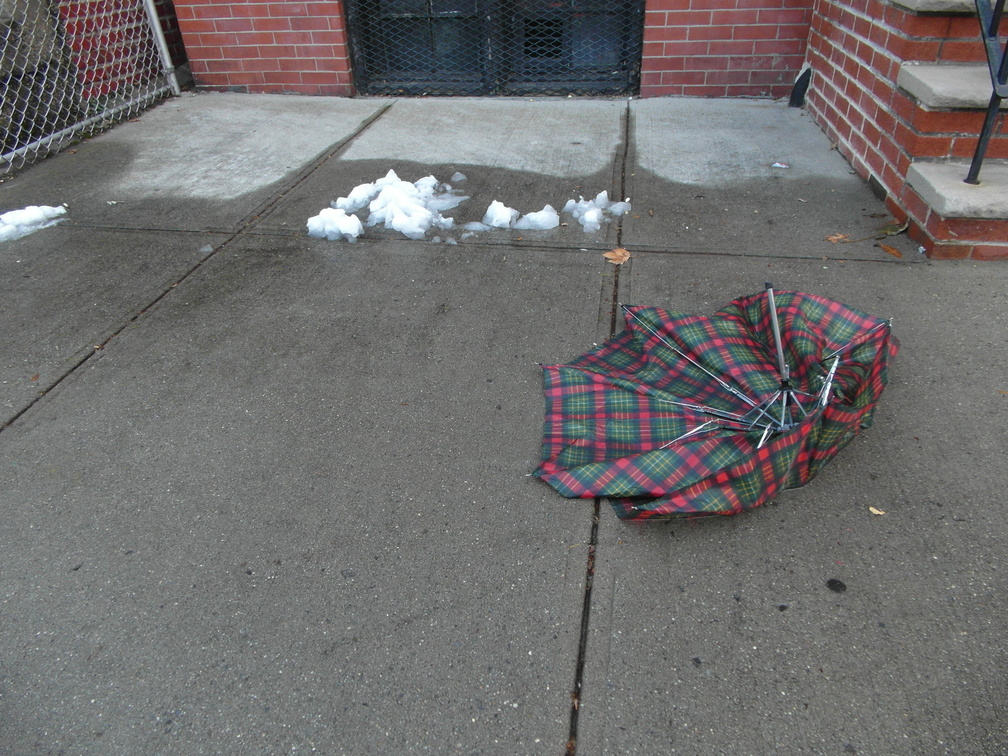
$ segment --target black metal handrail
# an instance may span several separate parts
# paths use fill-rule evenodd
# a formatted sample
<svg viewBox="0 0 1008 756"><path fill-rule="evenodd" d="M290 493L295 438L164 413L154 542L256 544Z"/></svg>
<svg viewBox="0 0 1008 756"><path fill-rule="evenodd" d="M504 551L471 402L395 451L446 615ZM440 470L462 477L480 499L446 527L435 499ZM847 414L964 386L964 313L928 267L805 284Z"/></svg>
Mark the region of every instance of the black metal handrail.
<svg viewBox="0 0 1008 756"><path fill-rule="evenodd" d="M969 171L965 182L974 185L979 183L978 176L1001 104L1003 98L1008 97L1008 42L1002 43L1000 33L1000 25L1007 0L997 0L992 7L990 0L975 0L980 22L982 39L985 46L988 64L992 81L993 91Z"/></svg>

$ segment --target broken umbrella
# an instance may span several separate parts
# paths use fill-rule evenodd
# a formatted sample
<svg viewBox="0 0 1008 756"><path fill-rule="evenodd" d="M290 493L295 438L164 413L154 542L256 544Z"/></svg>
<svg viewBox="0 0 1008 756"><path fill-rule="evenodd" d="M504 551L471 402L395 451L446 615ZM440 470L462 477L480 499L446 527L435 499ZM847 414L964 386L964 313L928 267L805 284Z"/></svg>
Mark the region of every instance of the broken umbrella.
<svg viewBox="0 0 1008 756"><path fill-rule="evenodd" d="M710 514L734 514L765 503L782 490L804 485L858 433L871 425L875 406L886 384L889 364L899 350L889 323L832 300L801 292L776 292L768 283L764 292L735 300L709 318L644 307L624 307L627 329L609 341L568 364L544 366L546 412L541 462L535 473L567 497L609 497L620 518L631 519Z"/></svg>

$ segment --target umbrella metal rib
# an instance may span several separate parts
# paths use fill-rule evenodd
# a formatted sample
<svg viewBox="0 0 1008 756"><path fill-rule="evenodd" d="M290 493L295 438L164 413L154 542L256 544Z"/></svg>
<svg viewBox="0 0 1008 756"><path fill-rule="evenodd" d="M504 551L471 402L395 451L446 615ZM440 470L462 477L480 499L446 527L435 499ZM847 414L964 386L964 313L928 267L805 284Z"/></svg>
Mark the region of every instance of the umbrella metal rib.
<svg viewBox="0 0 1008 756"><path fill-rule="evenodd" d="M627 305L621 305L624 315L632 317L646 330L664 345L712 378L722 387L752 407L758 406L756 402L733 387L720 377L696 361L692 359L676 346L668 341L660 334L653 329L645 322L639 318L629 309Z"/></svg>
<svg viewBox="0 0 1008 756"><path fill-rule="evenodd" d="M823 357L823 362L833 358L865 342L877 331L883 328L892 328L892 318L881 322L877 325L862 334L859 338L852 341L831 353Z"/></svg>
<svg viewBox="0 0 1008 756"><path fill-rule="evenodd" d="M729 430L758 431L762 434L756 448L761 448L774 433L789 429L806 417L808 413L799 395L816 400L822 407L826 404L840 353L852 347L853 343L845 346L827 357L834 357L834 363L827 376L820 396L795 389L790 382L790 369L785 356L773 288L769 281L765 285L779 373L780 389L762 402L757 402L732 386L722 378L686 354L631 311L626 305L621 305L625 316L631 317L649 333L679 356L712 378L723 388L749 405L752 409L744 415L740 415L697 404L667 400L661 401L691 409L697 412L735 423L731 425L711 420L666 443L663 448L703 432L724 429ZM789 405L802 413L798 421L793 420L794 411L789 409ZM779 402L779 416L772 412ZM749 417L755 411L755 417Z"/></svg>

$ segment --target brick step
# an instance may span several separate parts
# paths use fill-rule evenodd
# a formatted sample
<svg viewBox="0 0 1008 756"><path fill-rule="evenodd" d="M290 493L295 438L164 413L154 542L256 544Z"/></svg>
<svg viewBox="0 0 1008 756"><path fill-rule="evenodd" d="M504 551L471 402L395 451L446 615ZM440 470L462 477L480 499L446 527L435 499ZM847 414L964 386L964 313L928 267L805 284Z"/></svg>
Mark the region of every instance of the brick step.
<svg viewBox="0 0 1008 756"><path fill-rule="evenodd" d="M986 159L979 172L980 185L968 185L964 181L969 169L969 161L959 160L927 162L918 160L910 166L906 180L909 191L904 192L903 199L914 222L911 235L925 246L930 257L942 259L963 258L1008 260L1008 160Z"/></svg>
<svg viewBox="0 0 1008 756"><path fill-rule="evenodd" d="M884 10L882 22L892 30L884 45L898 60L955 63L986 61L975 4L972 0L890 0L888 9Z"/></svg>
<svg viewBox="0 0 1008 756"><path fill-rule="evenodd" d="M897 137L911 160L948 158L957 159L971 158L981 131L993 89L988 70L985 64L943 64L903 63L897 77L897 95L893 100L893 108L898 120ZM1008 131L996 125L986 153L989 159L1008 159ZM1001 104L1002 112L1008 112L1008 99Z"/></svg>
<svg viewBox="0 0 1008 756"><path fill-rule="evenodd" d="M922 106L930 110L986 110L993 90L989 70L985 64L947 64L904 62L900 68L896 84L914 98ZM1002 110L1008 110L1008 100L1001 104Z"/></svg>
<svg viewBox="0 0 1008 756"><path fill-rule="evenodd" d="M907 183L937 212L946 218L996 219L1008 220L1008 161L987 159L983 163L979 176L980 185L971 185L964 182L969 169L970 161L914 162L907 173Z"/></svg>

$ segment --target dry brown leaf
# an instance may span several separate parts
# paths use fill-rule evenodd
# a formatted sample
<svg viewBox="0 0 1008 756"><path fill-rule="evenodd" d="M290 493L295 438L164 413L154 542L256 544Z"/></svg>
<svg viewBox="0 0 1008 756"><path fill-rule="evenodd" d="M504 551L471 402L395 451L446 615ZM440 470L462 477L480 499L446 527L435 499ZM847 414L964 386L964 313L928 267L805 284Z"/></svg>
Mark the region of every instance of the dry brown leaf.
<svg viewBox="0 0 1008 756"><path fill-rule="evenodd" d="M849 235L845 234L832 234L825 237L825 240L829 241L834 244L838 243L843 242L849 239Z"/></svg>
<svg viewBox="0 0 1008 756"><path fill-rule="evenodd" d="M902 258L903 256L901 251L891 246L883 244L876 245L881 249L888 254L898 258Z"/></svg>
<svg viewBox="0 0 1008 756"><path fill-rule="evenodd" d="M889 236L897 235L906 231L909 227L909 218L901 224L895 220L888 224L884 225L879 229L879 233Z"/></svg>
<svg viewBox="0 0 1008 756"><path fill-rule="evenodd" d="M886 512L877 508L870 506L869 511L874 515L878 516L885 515Z"/></svg>
<svg viewBox="0 0 1008 756"><path fill-rule="evenodd" d="M609 252L603 253L603 256L609 261L614 264L618 264L619 265L625 263L630 257L630 252L623 248L616 248Z"/></svg>

